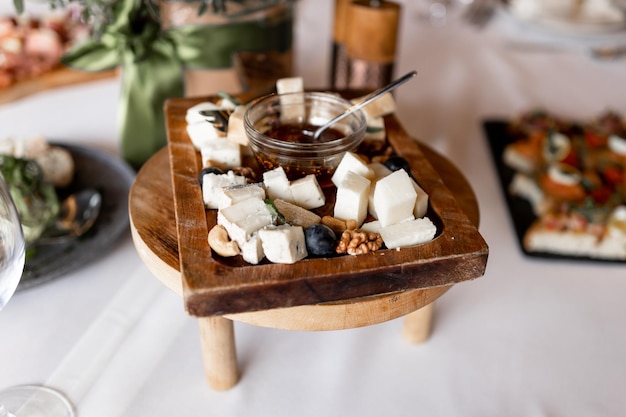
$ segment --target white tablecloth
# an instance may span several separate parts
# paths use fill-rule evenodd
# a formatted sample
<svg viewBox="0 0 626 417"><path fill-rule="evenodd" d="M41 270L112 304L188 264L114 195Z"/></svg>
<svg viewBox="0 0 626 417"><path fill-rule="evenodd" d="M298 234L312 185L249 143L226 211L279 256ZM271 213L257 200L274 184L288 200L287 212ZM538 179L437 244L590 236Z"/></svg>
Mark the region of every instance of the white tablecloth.
<svg viewBox="0 0 626 417"><path fill-rule="evenodd" d="M418 2L404 1L396 75L416 68L419 76L397 91L398 117L410 133L443 153L461 169L476 190L482 216L480 230L491 248L486 274L482 278L457 285L436 302L433 335L424 345L410 345L401 338L401 319L361 329L330 332L292 332L235 324L241 382L227 392L214 392L205 384L196 319L186 316L181 299L161 285L148 271L135 252L129 233L109 252L86 267L44 285L17 293L0 316L0 389L14 384L43 383L66 392L81 417L156 416L428 416L613 416L626 414L626 302L626 272L625 265L537 260L521 255L481 128L481 121L490 117L512 117L525 110L540 107L566 117L588 119L609 108L626 114L626 61L594 61L580 48L566 48L557 52L510 50L502 35L522 34L517 24L503 15L482 31L457 22L434 28L419 17ZM117 152L116 109L120 83L115 79L47 92L0 107L0 135L37 135ZM296 35L298 71L308 87L327 86L330 56L332 1L300 0ZM12 12L10 0L1 0L0 12Z"/></svg>

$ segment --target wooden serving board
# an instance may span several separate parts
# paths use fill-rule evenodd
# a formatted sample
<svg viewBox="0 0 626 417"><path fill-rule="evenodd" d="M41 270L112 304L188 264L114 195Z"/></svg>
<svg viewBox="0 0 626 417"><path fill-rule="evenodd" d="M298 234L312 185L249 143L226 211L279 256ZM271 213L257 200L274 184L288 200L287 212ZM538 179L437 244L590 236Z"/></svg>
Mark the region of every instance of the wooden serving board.
<svg viewBox="0 0 626 417"><path fill-rule="evenodd" d="M430 196L429 216L438 227L437 237L431 242L397 250L381 250L364 255L304 260L291 265L273 264L266 262L256 265L247 264L240 257L223 258L213 254L207 242L208 232L216 222L216 210L205 210L198 178L201 167L200 157L187 135L185 115L188 108L207 99L197 98L168 99L165 106L170 164L185 307L189 314L202 317L339 301L412 289L445 286L479 277L484 274L488 255L488 246L475 226L460 208L455 199L422 151L418 143L405 132L394 115L385 117L388 140L397 153L410 162L413 176Z"/></svg>
<svg viewBox="0 0 626 417"><path fill-rule="evenodd" d="M5 89L0 89L0 105L16 101L31 95L55 88L73 85L117 76L118 70L112 70L96 72L88 72L75 70L61 66L56 69L41 76L20 81L12 85Z"/></svg>

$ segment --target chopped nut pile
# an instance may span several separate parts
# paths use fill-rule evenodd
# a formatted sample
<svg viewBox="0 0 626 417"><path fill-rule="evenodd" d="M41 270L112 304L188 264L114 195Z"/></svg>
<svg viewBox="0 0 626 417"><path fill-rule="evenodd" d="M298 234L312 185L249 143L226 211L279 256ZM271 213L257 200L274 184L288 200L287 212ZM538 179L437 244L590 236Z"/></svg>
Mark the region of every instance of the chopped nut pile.
<svg viewBox="0 0 626 417"><path fill-rule="evenodd" d="M342 234L337 247L336 251L338 254L342 254L346 253L352 255L359 255L375 251L381 248L383 244L383 239L379 233L367 232L357 229L353 230L345 230Z"/></svg>

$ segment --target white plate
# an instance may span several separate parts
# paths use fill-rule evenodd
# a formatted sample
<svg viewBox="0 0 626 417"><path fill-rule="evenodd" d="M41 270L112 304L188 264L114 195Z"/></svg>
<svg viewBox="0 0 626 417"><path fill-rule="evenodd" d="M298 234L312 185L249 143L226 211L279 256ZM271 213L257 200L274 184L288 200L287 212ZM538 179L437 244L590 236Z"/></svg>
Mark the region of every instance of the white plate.
<svg viewBox="0 0 626 417"><path fill-rule="evenodd" d="M96 223L85 235L69 243L36 247L33 257L27 259L22 278L18 287L18 291L35 286L59 277L83 266L103 255L109 250L122 234L129 230L128 202L129 190L135 176L135 171L117 157L96 149L59 143L54 143L69 150L74 158L75 166L75 175L72 184L63 191L63 195L87 188L95 188L102 193L102 207Z"/></svg>
<svg viewBox="0 0 626 417"><path fill-rule="evenodd" d="M574 36L594 36L612 34L626 30L626 13L621 13L621 17L606 19L582 14L578 16L562 16L539 13L529 15L517 13L516 8L509 6L503 6L512 16L521 21L537 28L560 34Z"/></svg>

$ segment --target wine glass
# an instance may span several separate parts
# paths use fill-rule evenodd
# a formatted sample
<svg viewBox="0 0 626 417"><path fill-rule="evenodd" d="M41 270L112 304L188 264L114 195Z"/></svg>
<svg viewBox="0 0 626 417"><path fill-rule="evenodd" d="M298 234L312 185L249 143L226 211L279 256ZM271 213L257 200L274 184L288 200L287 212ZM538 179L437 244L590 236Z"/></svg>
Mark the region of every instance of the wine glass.
<svg viewBox="0 0 626 417"><path fill-rule="evenodd" d="M25 261L25 243L18 213L10 193L10 188L0 174L0 310L2 310L14 293L22 275ZM22 385L9 388L0 392L0 417L74 417L74 411L68 400L55 390L47 387L32 385Z"/></svg>

